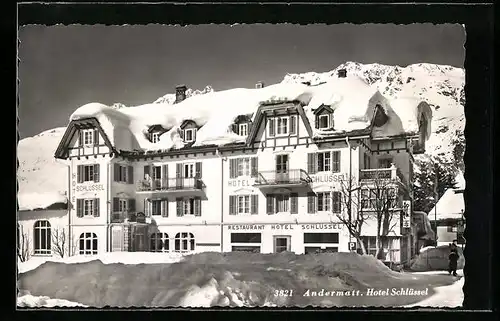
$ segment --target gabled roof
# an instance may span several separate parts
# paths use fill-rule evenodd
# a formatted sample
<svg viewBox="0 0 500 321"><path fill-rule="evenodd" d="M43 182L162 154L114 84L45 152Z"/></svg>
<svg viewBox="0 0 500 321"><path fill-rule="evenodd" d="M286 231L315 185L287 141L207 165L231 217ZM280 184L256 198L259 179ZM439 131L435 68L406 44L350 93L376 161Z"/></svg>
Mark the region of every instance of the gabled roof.
<svg viewBox="0 0 500 321"><path fill-rule="evenodd" d="M252 114L249 114L245 115L240 115L235 118L234 123L236 124L242 122L251 122Z"/></svg>
<svg viewBox="0 0 500 321"><path fill-rule="evenodd" d="M87 129L96 128L103 139L107 147L111 150L116 153L117 152L115 148L111 143L107 135L102 128L98 120L94 117L85 118L76 120L72 120L67 127L65 132L56 150L55 154L55 158L64 159L68 158L68 148L71 141L78 131L82 129Z"/></svg>
<svg viewBox="0 0 500 321"><path fill-rule="evenodd" d="M324 110L330 113L333 113L333 109L330 106L323 104L318 107L318 108L313 111L313 114L316 115L320 113L320 112Z"/></svg>
<svg viewBox="0 0 500 321"><path fill-rule="evenodd" d="M254 123L247 138L246 143L247 145L251 145L254 140L260 126L266 114L276 115L278 110L292 111L296 110L302 119L303 122L310 137L312 137L312 129L303 109L303 104L298 101L284 101L280 102L266 102L261 104L258 109L255 115L253 123Z"/></svg>
<svg viewBox="0 0 500 321"><path fill-rule="evenodd" d="M163 125L155 124L157 125L153 125L148 128L148 132L150 133L155 132L164 132L169 131L162 126Z"/></svg>
<svg viewBox="0 0 500 321"><path fill-rule="evenodd" d="M196 126L196 128L197 128L201 127L199 126L198 125L195 121L191 120L187 119L189 120L184 120L180 126L181 129L184 129L187 125L192 124Z"/></svg>

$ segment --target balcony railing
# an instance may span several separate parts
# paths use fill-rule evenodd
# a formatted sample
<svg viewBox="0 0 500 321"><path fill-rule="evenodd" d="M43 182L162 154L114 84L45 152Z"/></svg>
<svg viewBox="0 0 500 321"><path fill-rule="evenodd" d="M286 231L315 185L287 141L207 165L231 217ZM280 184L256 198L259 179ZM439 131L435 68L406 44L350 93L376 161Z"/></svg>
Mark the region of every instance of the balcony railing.
<svg viewBox="0 0 500 321"><path fill-rule="evenodd" d="M303 185L311 183L311 179L305 170L299 169L295 169L293 170L289 170L285 172L277 171L267 171L259 172L255 182L254 186L263 186L272 185L276 186L283 185Z"/></svg>
<svg viewBox="0 0 500 321"><path fill-rule="evenodd" d="M169 179L156 179L140 180L137 184L137 192L166 192L170 191L191 190L197 190L202 189L202 181L198 178L173 178Z"/></svg>
<svg viewBox="0 0 500 321"><path fill-rule="evenodd" d="M368 169L360 170L360 180L370 181L377 180L393 180L407 186L407 181L400 169L394 166L388 168L372 169Z"/></svg>
<svg viewBox="0 0 500 321"><path fill-rule="evenodd" d="M144 223L147 216L142 213L130 212L115 212L111 213L111 222L114 223L122 223L126 221L132 222L143 223Z"/></svg>

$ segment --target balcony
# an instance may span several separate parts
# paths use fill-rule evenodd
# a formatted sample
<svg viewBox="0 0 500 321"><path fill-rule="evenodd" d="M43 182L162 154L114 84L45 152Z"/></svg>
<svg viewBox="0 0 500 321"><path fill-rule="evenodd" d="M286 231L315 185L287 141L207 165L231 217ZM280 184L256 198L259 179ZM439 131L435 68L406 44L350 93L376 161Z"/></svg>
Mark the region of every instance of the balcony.
<svg viewBox="0 0 500 321"><path fill-rule="evenodd" d="M118 223L131 222L142 223L146 223L146 217L144 213L138 212L140 213L132 212L113 212L115 213L111 213L111 223Z"/></svg>
<svg viewBox="0 0 500 321"><path fill-rule="evenodd" d="M136 189L137 193L170 193L186 191L196 191L201 190L203 186L202 181L198 178L173 178L171 179L156 179L142 180L137 183Z"/></svg>
<svg viewBox="0 0 500 321"><path fill-rule="evenodd" d="M311 179L305 170L299 169L295 169L284 172L272 171L267 171L259 172L257 177L253 186L258 187L292 187L305 186L311 183Z"/></svg>
<svg viewBox="0 0 500 321"><path fill-rule="evenodd" d="M398 184L405 188L409 187L408 186L407 181L399 168L393 166L389 168L372 169L368 169L360 170L360 182L370 183L370 182L374 183L378 181L382 182L393 181Z"/></svg>

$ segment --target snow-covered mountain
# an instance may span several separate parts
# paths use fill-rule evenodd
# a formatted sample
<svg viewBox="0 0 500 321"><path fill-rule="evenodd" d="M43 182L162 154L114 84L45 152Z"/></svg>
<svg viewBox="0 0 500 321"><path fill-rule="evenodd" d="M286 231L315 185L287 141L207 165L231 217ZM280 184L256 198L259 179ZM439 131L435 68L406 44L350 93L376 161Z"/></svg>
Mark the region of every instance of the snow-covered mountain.
<svg viewBox="0 0 500 321"><path fill-rule="evenodd" d="M346 69L348 74L354 74L362 78L368 83L377 87L382 94L389 98L419 97L428 102L433 111L432 134L426 146L426 154L446 159L458 166L463 152L458 146L463 146L464 141L463 134L465 123L464 107L465 99L464 91L465 73L463 69L447 66L423 63L404 67L375 64L362 64L354 62L347 62L330 71L321 73L311 72L299 74L287 74L281 83L308 83L312 86L325 82L330 78L336 77L338 69ZM33 203L36 196L42 193L51 193L52 197L62 197L66 189L67 179L67 168L63 164L56 162L53 156L58 144L64 133L65 127L46 131L36 136L24 139L19 142L18 150L19 168L18 173L20 206L33 208L33 204L23 204L23 198L28 202ZM186 93L187 97L214 92L212 86L207 86L202 90L196 90L188 89ZM163 103L172 104L175 100L175 94L169 93L157 99L154 103ZM116 109L127 108L122 103L116 103L112 106Z"/></svg>

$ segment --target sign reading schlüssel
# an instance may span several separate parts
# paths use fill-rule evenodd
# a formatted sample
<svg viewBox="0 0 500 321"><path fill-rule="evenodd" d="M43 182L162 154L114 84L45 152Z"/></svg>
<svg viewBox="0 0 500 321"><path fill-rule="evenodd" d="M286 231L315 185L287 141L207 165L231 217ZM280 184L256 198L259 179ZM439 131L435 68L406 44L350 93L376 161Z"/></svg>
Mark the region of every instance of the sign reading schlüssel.
<svg viewBox="0 0 500 321"><path fill-rule="evenodd" d="M410 228L411 216L411 201L407 200L406 200L404 201L403 202L403 228Z"/></svg>

